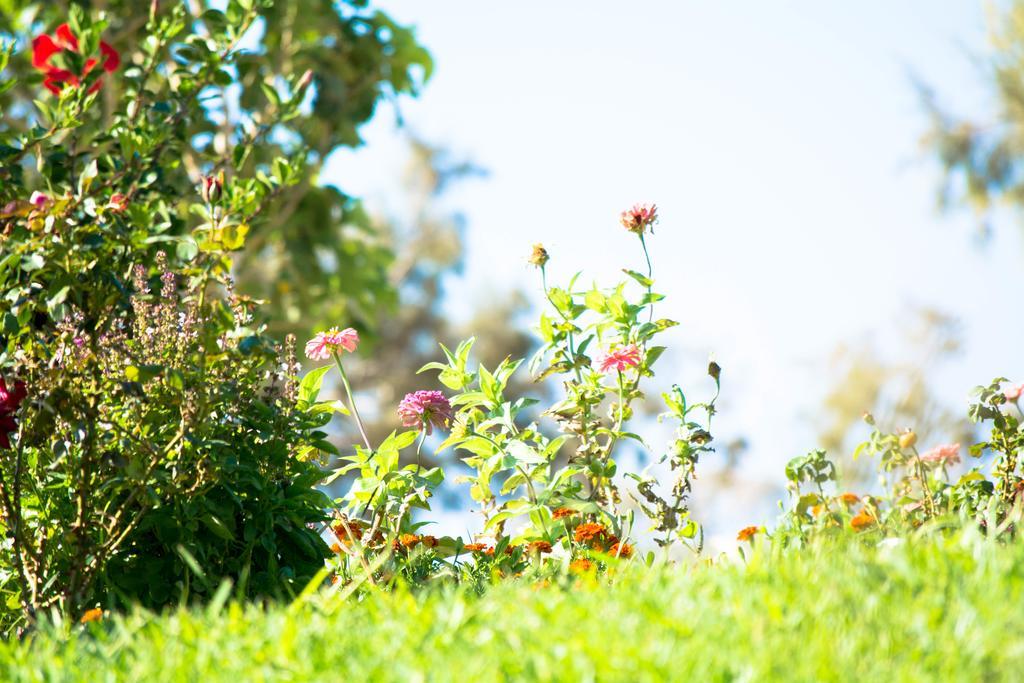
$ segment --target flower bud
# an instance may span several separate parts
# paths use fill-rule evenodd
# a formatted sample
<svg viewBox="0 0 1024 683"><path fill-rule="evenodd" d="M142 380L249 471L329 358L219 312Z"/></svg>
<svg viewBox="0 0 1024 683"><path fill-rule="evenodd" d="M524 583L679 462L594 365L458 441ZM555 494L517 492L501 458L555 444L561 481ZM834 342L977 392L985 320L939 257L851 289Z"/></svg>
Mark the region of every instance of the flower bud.
<svg viewBox="0 0 1024 683"><path fill-rule="evenodd" d="M908 428L899 435L898 442L901 449L907 449L911 448L916 444L917 436L915 432Z"/></svg>
<svg viewBox="0 0 1024 683"><path fill-rule="evenodd" d="M30 202L35 208L40 209L44 208L46 204L50 201L50 197L44 193L35 190L30 197Z"/></svg>
<svg viewBox="0 0 1024 683"><path fill-rule="evenodd" d="M114 193L106 206L106 209L114 213L122 213L127 209L128 201L128 197L122 193Z"/></svg>
<svg viewBox="0 0 1024 683"><path fill-rule="evenodd" d="M713 360L709 362L708 369L708 375L713 378L716 382L720 380L721 368L718 363Z"/></svg>
<svg viewBox="0 0 1024 683"><path fill-rule="evenodd" d="M312 70L307 69L296 83L296 92L301 95L310 85L312 82L314 74Z"/></svg>
<svg viewBox="0 0 1024 683"><path fill-rule="evenodd" d="M548 253L541 243L533 244L532 253L528 260L528 263L542 269L549 260L549 256Z"/></svg>
<svg viewBox="0 0 1024 683"><path fill-rule="evenodd" d="M204 202L208 204L216 203L222 195L224 179L223 170L215 176L211 175L202 176L201 195Z"/></svg>

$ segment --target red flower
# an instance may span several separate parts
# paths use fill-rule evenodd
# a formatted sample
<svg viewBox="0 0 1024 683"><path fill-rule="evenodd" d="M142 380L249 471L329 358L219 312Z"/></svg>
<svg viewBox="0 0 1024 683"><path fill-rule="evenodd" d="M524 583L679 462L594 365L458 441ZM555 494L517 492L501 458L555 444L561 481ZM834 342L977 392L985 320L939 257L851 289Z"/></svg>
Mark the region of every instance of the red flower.
<svg viewBox="0 0 1024 683"><path fill-rule="evenodd" d="M73 87L78 87L88 74L98 65L108 74L114 71L120 66L120 55L111 45L104 41L100 41L100 59L91 56L87 59L81 72L77 74L65 69L60 68L50 63L53 57L65 51L79 53L78 39L72 32L70 26L66 23L59 26L52 37L46 34L40 35L33 40L33 52L32 63L34 67L46 74L43 85L53 93L59 94L64 84L69 84ZM89 93L96 92L102 85L102 76L89 87Z"/></svg>
<svg viewBox="0 0 1024 683"><path fill-rule="evenodd" d="M27 395L25 383L21 381L16 381L12 392L8 387L6 381L0 376L0 449L11 449L9 434L17 431L17 424L13 415Z"/></svg>

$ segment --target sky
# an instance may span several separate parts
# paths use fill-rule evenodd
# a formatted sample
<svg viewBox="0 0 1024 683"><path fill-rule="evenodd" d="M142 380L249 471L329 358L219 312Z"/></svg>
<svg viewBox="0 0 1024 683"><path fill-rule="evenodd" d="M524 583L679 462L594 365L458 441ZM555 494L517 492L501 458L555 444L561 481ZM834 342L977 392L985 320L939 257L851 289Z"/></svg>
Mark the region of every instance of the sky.
<svg viewBox="0 0 1024 683"><path fill-rule="evenodd" d="M642 256L635 239L617 224L618 212L637 201L656 201L662 219L651 242L657 288L669 297L657 314L676 319L652 394L677 381L700 392L709 353L724 367L722 411L716 418L716 438L748 440L740 484L704 505L732 518L762 521L781 491L784 462L816 446L812 418L831 380L829 358L840 342L891 338L913 307L930 306L961 319L965 351L936 378L936 388L947 404L965 409L969 389L998 375L1024 380L1023 324L1000 312L1015 306L1024 268L1024 246L1013 218L998 221L993 240L979 247L975 218L967 211L942 214L935 206L940 169L919 144L928 124L913 79L929 83L955 112L983 115L989 100L981 62L987 49L983 4L966 0L717 2L685 1L480 3L466 0L380 0L379 6L400 23L411 24L434 56L436 71L419 99L401 101L401 117L410 131L478 162L490 175L454 190L446 201L467 215L467 269L449 285L445 311L460 318L494 291L521 288L540 307L540 282L525 261L533 242L543 242L552 255L548 278L557 283L582 269L585 281L614 283L622 266L641 270ZM324 178L384 211L405 158L393 115L384 110L364 131L365 147L333 157Z"/></svg>

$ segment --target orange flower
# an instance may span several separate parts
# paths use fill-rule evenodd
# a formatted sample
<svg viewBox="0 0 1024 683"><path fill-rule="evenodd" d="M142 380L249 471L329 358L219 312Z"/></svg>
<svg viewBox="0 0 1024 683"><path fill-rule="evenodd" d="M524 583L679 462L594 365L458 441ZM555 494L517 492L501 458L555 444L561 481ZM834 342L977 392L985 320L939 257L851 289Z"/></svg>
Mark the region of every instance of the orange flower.
<svg viewBox="0 0 1024 683"><path fill-rule="evenodd" d="M336 537L345 545L351 545L353 537L358 540L362 539L367 526L366 524L359 520L347 520L339 521L332 525L332 530ZM351 538L345 527L346 523L351 533Z"/></svg>
<svg viewBox="0 0 1024 683"><path fill-rule="evenodd" d="M413 548L421 542L421 538L414 534L407 533L399 536L398 543L406 548Z"/></svg>
<svg viewBox="0 0 1024 683"><path fill-rule="evenodd" d="M622 558L628 558L632 556L633 550L632 546L630 544L623 542L617 542L611 546L608 554Z"/></svg>
<svg viewBox="0 0 1024 683"><path fill-rule="evenodd" d="M427 547L433 548L437 546L438 542L437 538L431 535L425 535L420 537L420 542Z"/></svg>
<svg viewBox="0 0 1024 683"><path fill-rule="evenodd" d="M855 494L851 493L844 493L840 495L840 500L847 505L851 506L856 504L860 502L860 497Z"/></svg>
<svg viewBox="0 0 1024 683"><path fill-rule="evenodd" d="M514 546L510 544L505 547L504 553L507 555L513 554L514 550L517 546ZM495 552L496 548L492 546L487 548L484 552L486 555L494 557Z"/></svg>
<svg viewBox="0 0 1024 683"><path fill-rule="evenodd" d="M850 520L850 527L857 531L861 531L875 525L876 522L873 516L865 512L860 512Z"/></svg>
<svg viewBox="0 0 1024 683"><path fill-rule="evenodd" d="M99 608L93 608L86 611L80 618L79 622L83 624L103 619L103 610Z"/></svg>
<svg viewBox="0 0 1024 683"><path fill-rule="evenodd" d="M587 573L593 571L595 567L594 563L588 559L582 558L572 561L569 565L569 571L576 573Z"/></svg>
<svg viewBox="0 0 1024 683"><path fill-rule="evenodd" d="M603 524L593 522L581 524L575 528L574 535L575 542L583 544L591 545L604 539L607 534L607 529Z"/></svg>
<svg viewBox="0 0 1024 683"><path fill-rule="evenodd" d="M754 526L749 526L742 529L738 532L737 539L738 541L743 542L749 541L757 534L761 532L760 527Z"/></svg>
<svg viewBox="0 0 1024 683"><path fill-rule="evenodd" d="M342 550L341 546L338 544L332 544L330 548L332 552L336 554L341 554Z"/></svg>
<svg viewBox="0 0 1024 683"><path fill-rule="evenodd" d="M527 547L530 552L543 553L548 553L552 552L552 545L550 542L542 540L537 540L529 543Z"/></svg>
<svg viewBox="0 0 1024 683"><path fill-rule="evenodd" d="M573 509L565 507L561 507L556 509L552 513L552 518L556 520L571 516L577 514L577 511Z"/></svg>
<svg viewBox="0 0 1024 683"><path fill-rule="evenodd" d="M483 543L470 543L463 546L464 550L472 552L482 552L487 550L488 546ZM492 551L493 554L493 548Z"/></svg>

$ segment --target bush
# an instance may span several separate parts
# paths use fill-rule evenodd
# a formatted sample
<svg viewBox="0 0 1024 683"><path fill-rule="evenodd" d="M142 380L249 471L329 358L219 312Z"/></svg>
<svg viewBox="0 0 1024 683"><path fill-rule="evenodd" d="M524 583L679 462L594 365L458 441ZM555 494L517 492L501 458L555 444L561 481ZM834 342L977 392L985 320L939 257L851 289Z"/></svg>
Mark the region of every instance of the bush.
<svg viewBox="0 0 1024 683"><path fill-rule="evenodd" d="M265 89L272 106L261 109L258 126L217 146L201 142L212 94L231 84L232 72L251 73L238 42L273 4L231 0L225 13L211 11L198 23L181 3L152 13L137 47L123 55L105 40L107 22L72 5L67 23L34 39L31 55L34 77L12 64L12 45L0 52L3 97L35 88L34 113L13 105L0 134L0 502L7 543L0 545L0 587L6 608L0 624L8 628L54 606L74 617L93 607L136 601L155 607L206 595L226 577L236 581L241 595L288 596L321 570L327 550L316 529L328 501L314 488L321 471L307 456L324 435L316 430L330 416L297 406L294 353L267 338L253 301L233 292L231 254L241 248L259 217L289 188L308 181L304 150L296 146L289 157L267 155L280 147L266 143L272 129L296 118L314 79L312 72L288 74ZM188 162L199 164L199 187L190 186Z"/></svg>

